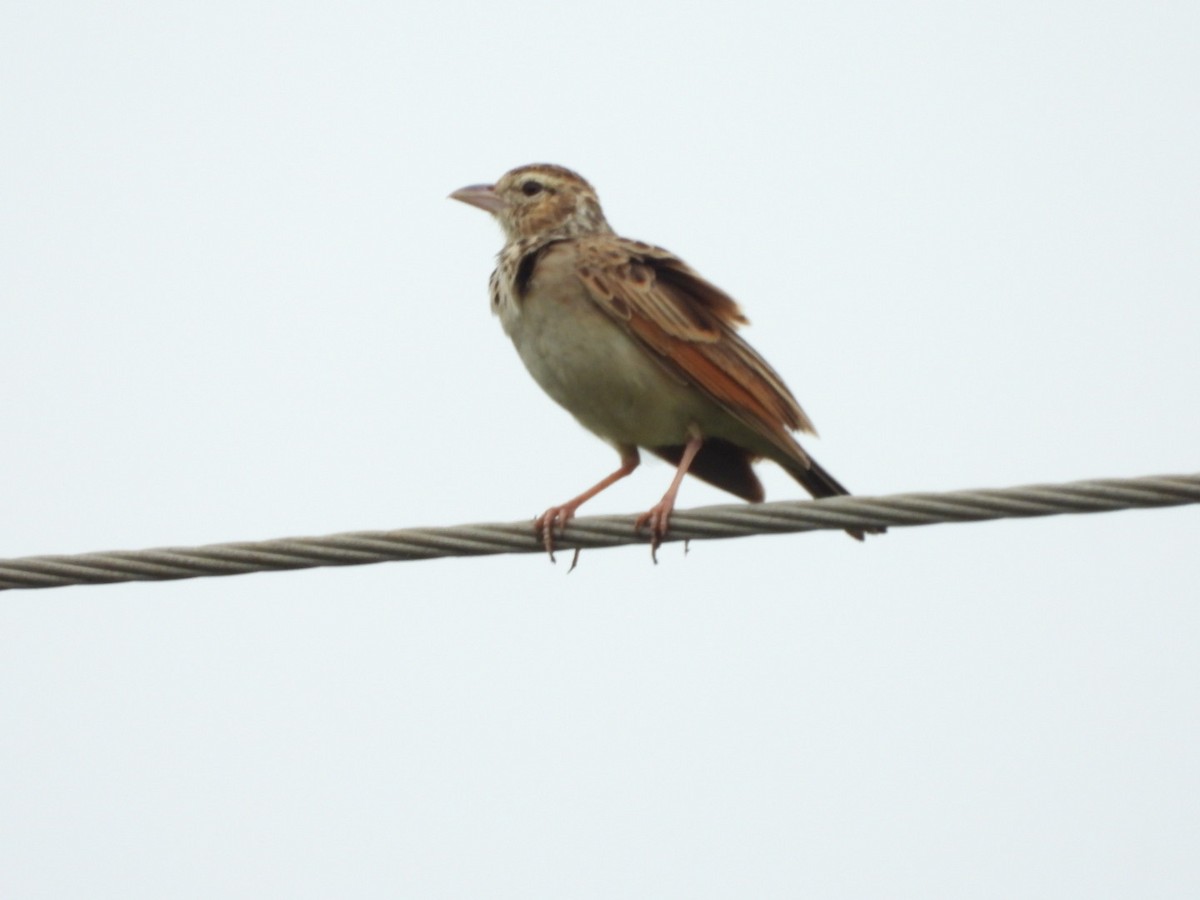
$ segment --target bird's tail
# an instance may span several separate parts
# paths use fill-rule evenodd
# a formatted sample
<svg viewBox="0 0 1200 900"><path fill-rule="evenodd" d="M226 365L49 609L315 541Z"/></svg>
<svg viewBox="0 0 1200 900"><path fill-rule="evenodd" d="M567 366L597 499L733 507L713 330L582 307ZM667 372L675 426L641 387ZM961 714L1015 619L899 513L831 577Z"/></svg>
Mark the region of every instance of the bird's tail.
<svg viewBox="0 0 1200 900"><path fill-rule="evenodd" d="M782 461L784 469L816 499L849 495L850 491L846 488L814 459L806 454L803 459L788 458ZM864 529L846 529L846 533L861 542L864 538L864 534L882 534L886 532L885 527L869 527Z"/></svg>

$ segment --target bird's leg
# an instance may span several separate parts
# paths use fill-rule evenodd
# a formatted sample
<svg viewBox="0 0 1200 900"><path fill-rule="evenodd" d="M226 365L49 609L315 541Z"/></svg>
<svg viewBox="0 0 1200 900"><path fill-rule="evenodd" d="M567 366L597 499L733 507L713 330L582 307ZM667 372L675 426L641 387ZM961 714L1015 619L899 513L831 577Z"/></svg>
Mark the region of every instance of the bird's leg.
<svg viewBox="0 0 1200 900"><path fill-rule="evenodd" d="M573 517L578 507L618 481L630 475L639 465L640 457L636 447L621 447L621 464L618 469L584 492L562 505L551 507L534 520L535 531L540 537L552 561L554 561L554 539L556 534L561 534L569 520Z"/></svg>
<svg viewBox="0 0 1200 900"><path fill-rule="evenodd" d="M657 562L656 551L668 531L670 516L673 511L677 494L684 477L687 473L693 460L701 448L703 440L697 429L692 428L688 442L685 446L672 483L660 501L647 512L639 516L635 524L635 532L648 525L650 529L652 559Z"/></svg>

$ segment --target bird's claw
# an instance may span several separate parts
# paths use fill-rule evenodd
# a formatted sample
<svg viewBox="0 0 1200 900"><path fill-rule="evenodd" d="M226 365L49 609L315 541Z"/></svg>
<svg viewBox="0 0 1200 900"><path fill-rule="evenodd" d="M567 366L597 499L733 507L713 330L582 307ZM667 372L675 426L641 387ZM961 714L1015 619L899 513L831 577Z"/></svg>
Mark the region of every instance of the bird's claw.
<svg viewBox="0 0 1200 900"><path fill-rule="evenodd" d="M535 532L540 539L552 563L556 562L555 553L555 537L562 534L567 524L574 514L576 508L569 506L556 506L548 509L534 520L534 526ZM578 550L571 566L573 570L578 558Z"/></svg>
<svg viewBox="0 0 1200 900"><path fill-rule="evenodd" d="M640 533L643 528L649 527L652 561L657 565L657 549L662 543L669 529L670 516L673 509L673 504L663 501L638 517L635 523L635 533Z"/></svg>

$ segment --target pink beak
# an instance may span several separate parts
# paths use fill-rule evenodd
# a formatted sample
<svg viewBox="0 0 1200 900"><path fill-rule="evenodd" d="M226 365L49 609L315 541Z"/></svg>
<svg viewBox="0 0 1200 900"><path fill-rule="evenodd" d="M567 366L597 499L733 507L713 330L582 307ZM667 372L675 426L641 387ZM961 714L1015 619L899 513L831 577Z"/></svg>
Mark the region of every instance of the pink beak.
<svg viewBox="0 0 1200 900"><path fill-rule="evenodd" d="M504 207L504 202L496 193L493 185L486 184L468 186L455 191L449 197L484 210L494 215L498 214Z"/></svg>

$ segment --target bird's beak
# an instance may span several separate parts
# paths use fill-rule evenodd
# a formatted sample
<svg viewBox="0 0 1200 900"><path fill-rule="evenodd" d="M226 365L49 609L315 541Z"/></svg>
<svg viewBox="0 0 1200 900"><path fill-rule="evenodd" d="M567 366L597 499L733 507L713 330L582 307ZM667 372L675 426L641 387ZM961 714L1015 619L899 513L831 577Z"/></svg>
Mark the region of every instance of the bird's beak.
<svg viewBox="0 0 1200 900"><path fill-rule="evenodd" d="M504 201L496 193L492 184L480 184L462 188L452 193L449 197L484 210L494 215L498 214L504 206Z"/></svg>

